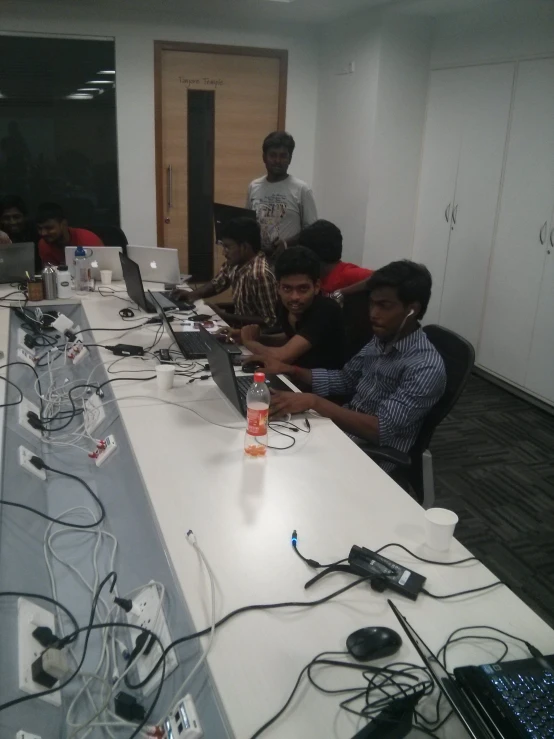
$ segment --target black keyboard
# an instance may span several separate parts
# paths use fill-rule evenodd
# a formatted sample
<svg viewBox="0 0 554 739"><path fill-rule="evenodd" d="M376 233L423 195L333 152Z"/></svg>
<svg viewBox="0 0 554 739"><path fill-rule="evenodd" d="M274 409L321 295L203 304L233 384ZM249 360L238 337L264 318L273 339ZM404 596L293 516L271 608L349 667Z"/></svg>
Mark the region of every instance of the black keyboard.
<svg viewBox="0 0 554 739"><path fill-rule="evenodd" d="M253 383L253 376L236 376L237 385L239 390L239 394L241 399L245 400L247 395L248 391Z"/></svg>
<svg viewBox="0 0 554 739"><path fill-rule="evenodd" d="M198 331L189 331L187 332L179 332L176 337L179 346L188 358L202 358L206 357L206 346Z"/></svg>
<svg viewBox="0 0 554 739"><path fill-rule="evenodd" d="M554 736L554 671L539 670L533 672L491 675L488 681L488 686L492 697L504 714L509 713L522 730L523 735L531 739L546 739Z"/></svg>

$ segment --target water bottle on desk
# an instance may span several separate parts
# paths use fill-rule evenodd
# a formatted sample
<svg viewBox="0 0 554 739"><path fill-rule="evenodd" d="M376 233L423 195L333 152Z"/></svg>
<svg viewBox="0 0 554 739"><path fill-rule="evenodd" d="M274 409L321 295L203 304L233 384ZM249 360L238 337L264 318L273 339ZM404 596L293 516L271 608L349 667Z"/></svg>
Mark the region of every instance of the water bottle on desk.
<svg viewBox="0 0 554 739"><path fill-rule="evenodd" d="M254 457L260 457L265 455L267 449L268 419L270 400L270 394L269 389L265 382L265 374L257 371L254 375L254 381L247 394L247 428L245 436L244 448L245 454Z"/></svg>
<svg viewBox="0 0 554 739"><path fill-rule="evenodd" d="M90 264L85 250L81 245L75 249L75 289L78 294L84 294L89 291L90 277Z"/></svg>

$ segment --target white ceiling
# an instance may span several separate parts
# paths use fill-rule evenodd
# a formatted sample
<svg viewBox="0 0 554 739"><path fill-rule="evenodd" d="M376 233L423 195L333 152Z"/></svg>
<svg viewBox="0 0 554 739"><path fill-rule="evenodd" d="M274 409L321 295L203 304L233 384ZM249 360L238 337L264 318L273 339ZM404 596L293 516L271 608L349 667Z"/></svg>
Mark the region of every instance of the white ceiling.
<svg viewBox="0 0 554 739"><path fill-rule="evenodd" d="M487 7L495 3L504 6L515 3L531 4L534 0L293 0L289 2L269 0L40 0L40 5L50 4L53 9L61 4L76 3L79 9L91 8L106 17L129 17L129 11L139 16L156 16L157 20L185 19L192 22L208 21L216 25L226 22L253 24L257 25L261 22L284 24L290 23L317 24L327 23L364 9L389 9L402 12L436 16ZM18 0L20 4L34 0Z"/></svg>

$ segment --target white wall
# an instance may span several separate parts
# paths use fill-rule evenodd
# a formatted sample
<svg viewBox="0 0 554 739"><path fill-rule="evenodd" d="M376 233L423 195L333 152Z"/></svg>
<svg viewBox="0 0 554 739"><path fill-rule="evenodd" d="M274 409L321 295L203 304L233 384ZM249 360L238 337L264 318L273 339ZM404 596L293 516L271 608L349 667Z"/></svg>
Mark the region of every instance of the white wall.
<svg viewBox="0 0 554 739"><path fill-rule="evenodd" d="M382 16L378 13L360 13L332 24L323 30L320 39L320 68L314 187L319 216L337 224L343 233L344 245L344 259L361 263L364 247L371 153L374 132L377 88L377 71L379 63L379 38ZM355 71L350 74L344 72L351 61L355 64Z"/></svg>
<svg viewBox="0 0 554 739"><path fill-rule="evenodd" d="M528 0L514 4L502 0L497 3L476 11L444 17L436 23L430 64L434 68L500 61L538 56L554 56L554 3L550 0Z"/></svg>
<svg viewBox="0 0 554 739"><path fill-rule="evenodd" d="M320 36L320 80L314 185L320 216L336 223L344 233L344 259L376 268L393 260L411 256L416 199L427 90L432 22L428 19L365 11L327 27ZM350 61L355 65L353 74L344 73Z"/></svg>
<svg viewBox="0 0 554 739"><path fill-rule="evenodd" d="M366 221L366 232L362 263L370 268L378 268L396 259L411 258L417 198L417 193L427 96L431 42L431 22L426 18L386 15L383 20L380 37L380 54L378 70L376 120L370 167L370 182Z"/></svg>
<svg viewBox="0 0 554 739"><path fill-rule="evenodd" d="M288 49L289 59L286 127L296 138L297 146L291 172L310 183L313 177L318 75L317 45L309 32L303 27L286 28L266 25L263 31L253 28L219 28L215 25L201 27L165 15L161 4L155 15L114 4L111 9L101 5L94 9L83 7L75 0L65 3L31 3L2 0L0 7L0 27L3 33L29 33L115 37L117 84L117 119L121 213L122 227L131 242L156 245L153 40L186 41ZM260 153L260 175L264 171Z"/></svg>

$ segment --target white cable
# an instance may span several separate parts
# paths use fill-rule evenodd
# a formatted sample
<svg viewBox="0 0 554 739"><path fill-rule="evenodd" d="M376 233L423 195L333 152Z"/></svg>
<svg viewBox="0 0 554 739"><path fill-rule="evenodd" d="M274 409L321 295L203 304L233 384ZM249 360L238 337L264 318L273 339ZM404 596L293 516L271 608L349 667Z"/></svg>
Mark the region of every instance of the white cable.
<svg viewBox="0 0 554 739"><path fill-rule="evenodd" d="M203 664L204 664L213 645L216 625L216 606L215 583L214 575L209 563L197 541L193 531L187 532L187 539L195 549L208 574L210 582L211 604L211 619L210 634L208 644L206 648L195 665L189 673L176 692L169 706L167 713L172 710L177 701L183 698L186 688Z"/></svg>

